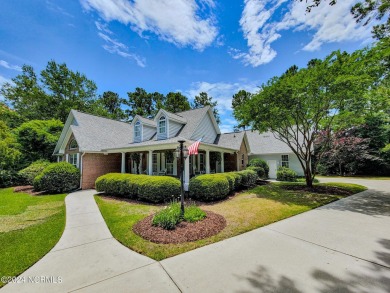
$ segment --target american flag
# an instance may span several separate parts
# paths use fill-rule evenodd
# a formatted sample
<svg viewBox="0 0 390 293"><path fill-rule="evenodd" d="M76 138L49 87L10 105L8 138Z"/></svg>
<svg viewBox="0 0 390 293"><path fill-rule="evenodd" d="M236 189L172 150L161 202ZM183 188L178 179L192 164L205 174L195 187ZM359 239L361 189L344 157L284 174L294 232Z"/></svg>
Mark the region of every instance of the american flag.
<svg viewBox="0 0 390 293"><path fill-rule="evenodd" d="M193 155L198 154L198 149L201 141L203 137L201 138L192 144L188 147L188 153L189 155Z"/></svg>

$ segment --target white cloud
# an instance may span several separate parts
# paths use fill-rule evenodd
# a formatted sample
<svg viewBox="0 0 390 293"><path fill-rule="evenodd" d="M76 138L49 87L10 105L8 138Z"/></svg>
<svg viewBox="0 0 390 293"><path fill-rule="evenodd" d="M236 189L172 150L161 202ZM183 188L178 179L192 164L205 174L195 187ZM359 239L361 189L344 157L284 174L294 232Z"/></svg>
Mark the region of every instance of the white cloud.
<svg viewBox="0 0 390 293"><path fill-rule="evenodd" d="M105 43L102 47L107 51L112 54L116 54L120 56L125 58L134 60L137 64L137 65L141 67L145 67L146 66L146 62L145 58L133 53L130 53L127 46L124 44L118 41L107 35L108 34L112 34L112 32L108 29L106 25L95 21L95 25L99 31L97 35L105 41Z"/></svg>
<svg viewBox="0 0 390 293"><path fill-rule="evenodd" d="M20 66L16 65L9 64L8 62L4 60L0 60L0 66L4 67L4 68L18 71L22 71L22 68Z"/></svg>
<svg viewBox="0 0 390 293"><path fill-rule="evenodd" d="M258 84L255 82L247 82L246 83L244 79L242 82L231 83L223 82L211 83L203 81L197 82L192 83L189 89L183 92L185 95L189 96L191 101L201 92L205 92L215 100L218 102L217 108L221 116L221 123L220 128L222 132L229 132L233 130L233 126L238 124L236 120L232 117L232 96L240 90L245 90L249 92L254 93L258 91Z"/></svg>
<svg viewBox="0 0 390 293"><path fill-rule="evenodd" d="M129 24L132 30L136 32L141 36L145 33L150 32L154 33L161 39L179 46L190 46L200 51L211 44L217 36L218 32L212 10L215 7L214 0L199 0L199 6L195 0L161 0L157 1L151 0L136 0L132 1L124 0L79 0L86 10L96 10L102 18L108 22L113 20L118 21L124 24ZM206 16L202 17L199 12Z"/></svg>
<svg viewBox="0 0 390 293"><path fill-rule="evenodd" d="M276 57L277 53L272 47L271 44L281 37L281 32L285 30L302 31L312 32L311 41L303 46L302 50L311 51L318 50L325 43L364 40L370 37L370 33L372 25L364 26L357 24L350 12L350 9L357 0L350 0L338 1L336 5L330 6L327 1L323 1L319 7L312 9L311 13L306 13L306 1L301 2L295 1L288 5L288 12L279 20L275 20L281 13L281 6L287 2L287 0L245 0L245 6L240 21L240 25L249 48L247 52L243 52L233 48L229 48L229 54L236 59L241 59L245 65L250 65L254 67L271 62Z"/></svg>

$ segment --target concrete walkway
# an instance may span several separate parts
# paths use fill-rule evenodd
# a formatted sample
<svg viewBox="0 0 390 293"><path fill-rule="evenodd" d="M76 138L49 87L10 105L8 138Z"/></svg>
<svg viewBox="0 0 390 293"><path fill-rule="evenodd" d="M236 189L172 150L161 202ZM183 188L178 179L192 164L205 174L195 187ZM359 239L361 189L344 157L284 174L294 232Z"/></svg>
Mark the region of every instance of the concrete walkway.
<svg viewBox="0 0 390 293"><path fill-rule="evenodd" d="M76 192L68 195L65 200L66 206L66 225L65 230L59 242L46 256L21 275L25 281L20 284L8 284L0 292L70 292L74 291L89 292L130 292L178 292L177 288L158 262L134 252L125 247L112 237L93 197L96 192L93 190ZM56 282L60 276L63 282L55 284L36 279L30 279L36 277L52 277Z"/></svg>
<svg viewBox="0 0 390 293"><path fill-rule="evenodd" d="M84 191L71 194L66 197L67 215L66 229L60 241L48 254L21 276L60 276L64 281L60 284L8 284L0 292L67 292L71 291L104 292L108 291L117 292L209 292L384 292L390 292L390 193L390 181L368 180L361 180L357 182L375 188L325 206L253 231L167 259L159 263L129 250L113 239L102 218L93 197L93 191Z"/></svg>

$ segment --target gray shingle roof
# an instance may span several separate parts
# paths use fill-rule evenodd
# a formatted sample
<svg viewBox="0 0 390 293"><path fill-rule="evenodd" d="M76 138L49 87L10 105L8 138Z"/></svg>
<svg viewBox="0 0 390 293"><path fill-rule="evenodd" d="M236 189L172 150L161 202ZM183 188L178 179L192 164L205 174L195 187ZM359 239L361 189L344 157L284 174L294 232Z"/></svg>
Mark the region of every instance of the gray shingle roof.
<svg viewBox="0 0 390 293"><path fill-rule="evenodd" d="M221 135L218 141L217 145L223 147L239 150L244 137L245 132L241 131L242 132L237 132L227 133L221 134Z"/></svg>
<svg viewBox="0 0 390 293"><path fill-rule="evenodd" d="M148 125L155 126L153 127L157 127L157 123L154 120L142 117L142 116L137 115L136 117L141 121L141 123Z"/></svg>
<svg viewBox="0 0 390 293"><path fill-rule="evenodd" d="M72 113L76 121L71 127L80 149L80 151L99 151L102 149L114 147L117 145L123 145L132 141L132 128L129 123L121 122L106 118L95 116L72 110Z"/></svg>
<svg viewBox="0 0 390 293"><path fill-rule="evenodd" d="M275 138L274 133L270 132L259 133L258 131L254 131L248 130L250 131L245 131L247 135L249 146L250 146L251 154L275 154L288 153L292 153L292 150L288 146L288 145L279 140Z"/></svg>
<svg viewBox="0 0 390 293"><path fill-rule="evenodd" d="M179 135L186 139L190 139L197 127L200 123L207 112L210 108L210 106L206 106L206 107L191 110L175 113L175 115L177 115L185 119L186 119L187 123L179 133Z"/></svg>

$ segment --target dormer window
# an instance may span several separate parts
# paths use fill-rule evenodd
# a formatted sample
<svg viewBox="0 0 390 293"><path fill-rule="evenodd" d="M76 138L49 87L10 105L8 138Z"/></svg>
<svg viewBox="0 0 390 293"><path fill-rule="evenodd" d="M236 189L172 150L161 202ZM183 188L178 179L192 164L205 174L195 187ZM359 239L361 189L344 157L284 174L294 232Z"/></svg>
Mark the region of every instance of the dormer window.
<svg viewBox="0 0 390 293"><path fill-rule="evenodd" d="M134 133L136 138L140 138L141 136L141 125L139 121L138 120L135 124L134 129Z"/></svg>
<svg viewBox="0 0 390 293"><path fill-rule="evenodd" d="M165 116L162 116L159 120L158 129L159 127L159 133L162 134L166 133L166 120Z"/></svg>
<svg viewBox="0 0 390 293"><path fill-rule="evenodd" d="M73 139L69 144L69 150L74 150L78 148L78 145L75 139Z"/></svg>

